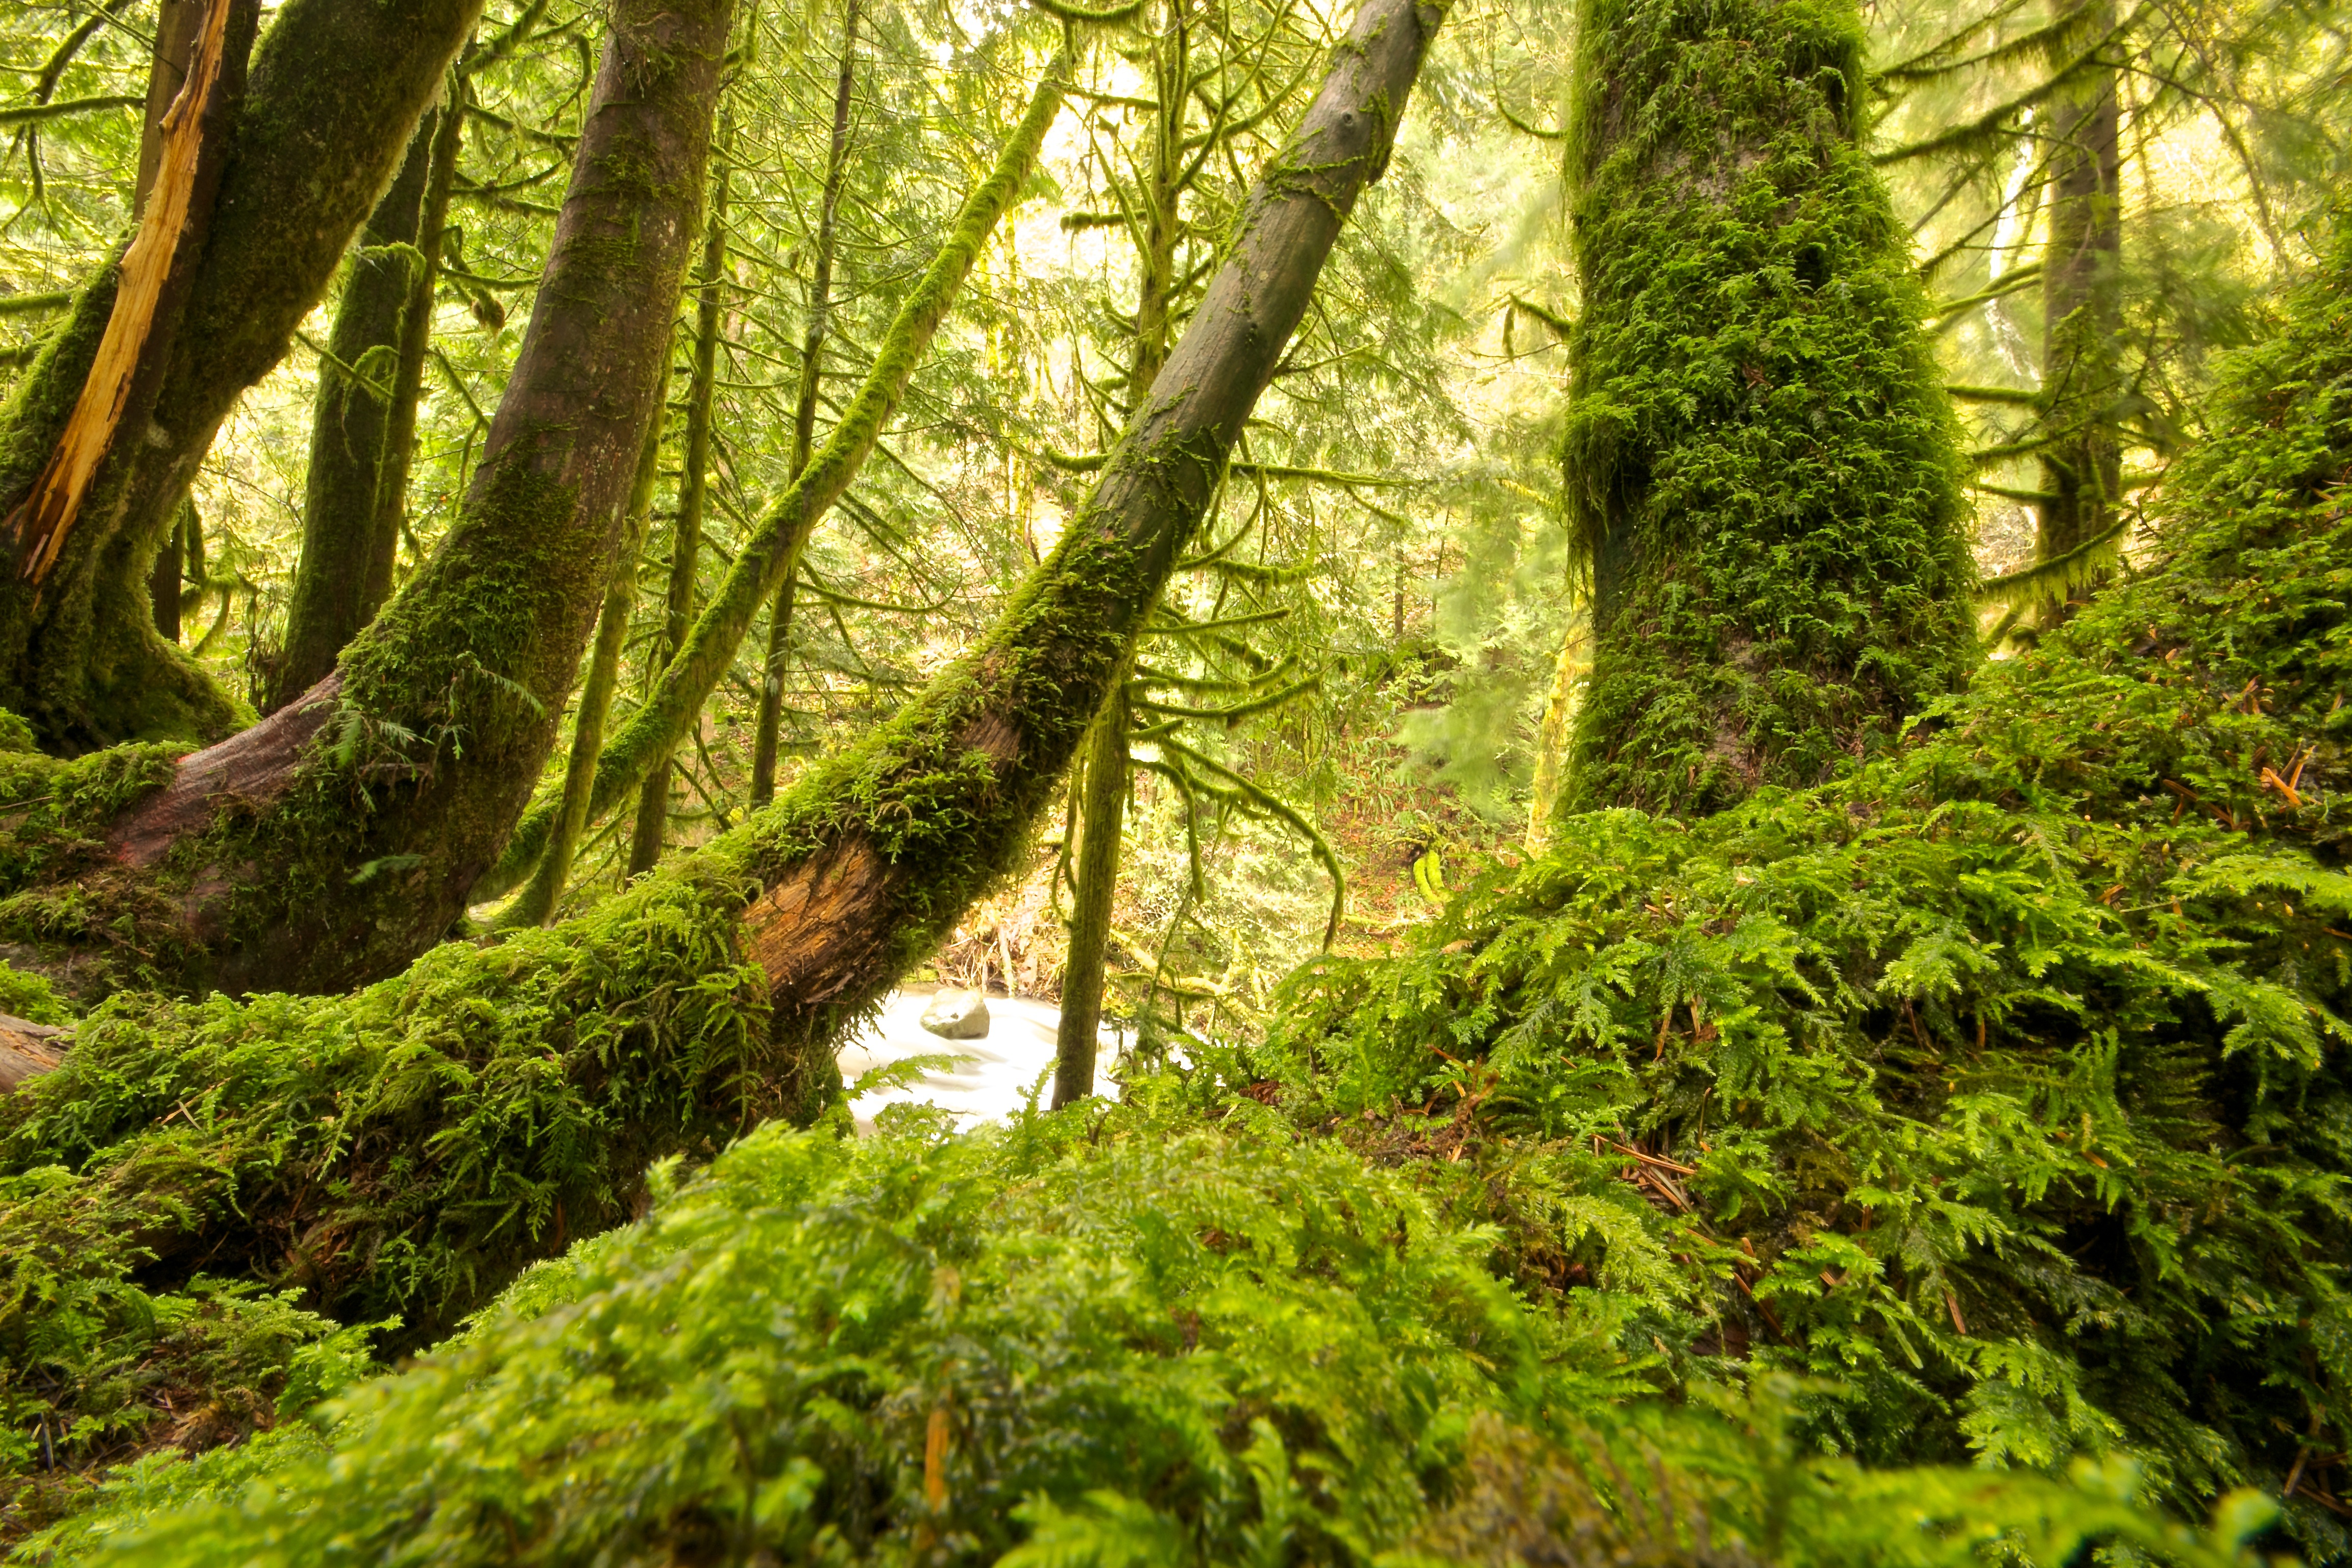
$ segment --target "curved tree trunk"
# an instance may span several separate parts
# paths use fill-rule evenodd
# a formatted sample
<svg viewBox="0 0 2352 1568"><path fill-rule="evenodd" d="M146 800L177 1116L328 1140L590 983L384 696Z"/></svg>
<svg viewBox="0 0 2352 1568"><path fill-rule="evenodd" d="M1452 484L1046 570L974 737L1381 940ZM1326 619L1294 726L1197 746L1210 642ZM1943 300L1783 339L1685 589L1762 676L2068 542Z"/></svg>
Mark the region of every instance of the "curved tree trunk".
<svg viewBox="0 0 2352 1568"><path fill-rule="evenodd" d="M341 651L372 618L382 599L370 600L368 578L375 521L376 483L394 390L392 370L415 289L419 233L441 110L422 120L393 184L371 214L354 251L318 377L304 498L303 533L290 595L284 642L271 659L259 705L264 714L276 711L329 673Z"/></svg>
<svg viewBox="0 0 2352 1568"><path fill-rule="evenodd" d="M314 689L257 726L178 763L172 784L118 821L109 837L120 870L176 890L172 978L190 988L338 990L399 968L446 931L522 806L553 745L558 720L611 574L646 423L653 416L678 291L693 238L731 0L625 0L612 26L538 303L457 523L437 552Z"/></svg>
<svg viewBox="0 0 2352 1568"><path fill-rule="evenodd" d="M88 286L68 330L47 348L0 422L0 511L16 520L5 532L5 587L0 587L0 704L24 712L47 743L69 750L139 733L215 734L234 725L236 707L194 664L154 633L146 588L149 567L202 457L236 399L281 359L295 327L328 287L350 239L392 176L419 117L478 11L480 0L393 0L356 6L335 0L288 0L258 45L239 105L217 89L190 111L201 123L187 150L189 189L181 221L160 225L156 201L142 221L172 253L171 275L153 309L126 306L110 364L129 360L108 416L72 425L71 483L36 483L54 464L118 308L115 268L108 268ZM208 0L236 13L225 18L223 58L241 65L247 51L233 31L241 14L250 39L252 0Z"/></svg>
<svg viewBox="0 0 2352 1568"><path fill-rule="evenodd" d="M1949 405L1920 321L1926 309L1886 195L1853 136L1866 107L1859 16L1850 2L1804 9L1759 0L1583 0L1569 141L1582 309L1569 339L1574 384L1564 449L1570 520L1591 569L1595 647L1563 804L1710 812L1764 783L1811 784L1845 759L1893 742L1904 720L1958 681L1974 645L1965 596L1971 580Z"/></svg>

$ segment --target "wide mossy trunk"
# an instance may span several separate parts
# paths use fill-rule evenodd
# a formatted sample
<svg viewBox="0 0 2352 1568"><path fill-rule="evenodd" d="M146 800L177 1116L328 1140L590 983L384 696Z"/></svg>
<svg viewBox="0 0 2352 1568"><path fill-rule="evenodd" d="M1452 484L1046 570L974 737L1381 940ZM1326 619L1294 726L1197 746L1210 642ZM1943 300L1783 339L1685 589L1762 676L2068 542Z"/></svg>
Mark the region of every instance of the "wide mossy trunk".
<svg viewBox="0 0 2352 1568"><path fill-rule="evenodd" d="M303 534L289 605L285 638L270 664L260 707L272 713L326 676L342 649L372 618L381 601L369 599L369 562L373 553L377 486L393 395L393 371L419 263L418 238L439 115L436 111L420 123L394 181L371 214L352 256L318 378L304 495Z"/></svg>
<svg viewBox="0 0 2352 1568"><path fill-rule="evenodd" d="M204 1355L264 1390L281 1388L296 1345L333 1332L276 1298L235 1297L195 1276L299 1287L307 1303L349 1324L402 1319L390 1342L413 1347L446 1331L530 1261L629 1215L653 1159L709 1150L763 1116L815 1113L838 1095L831 1037L936 943L974 897L1018 858L1044 804L1116 679L1134 634L1208 508L1230 450L1295 331L1348 211L1380 170L1439 15L1404 0L1366 5L1301 129L1262 178L1208 296L1078 517L987 638L865 743L811 773L754 820L665 867L583 918L487 947L452 943L354 996L119 1002L82 1025L63 1068L0 1103L0 1177L18 1176L0 1245L34 1289L0 1300L10 1412L19 1429L62 1413L123 1416L204 1377ZM122 749L72 765L79 799L132 795L173 771L170 757ZM130 1355L169 1373L132 1386L75 1381L74 1368ZM405 616L395 606L343 668L364 679ZM703 54L670 43L667 58L715 80L724 22ZM329 889L382 914L369 883L352 889L345 870ZM169 1290L188 1312L167 1323L153 1297ZM677 224L681 261L693 216L690 197ZM482 592L513 589L477 563ZM223 1343L261 1347L231 1366ZM53 1324L48 1303L69 1300L76 1311Z"/></svg>
<svg viewBox="0 0 2352 1568"><path fill-rule="evenodd" d="M1858 12L1846 0L1584 0L1569 160L1583 309L1570 337L1573 386L1564 452L1570 520L1590 568L1596 643L1563 803L1706 813L1768 783L1811 784L1844 759L1885 746L1909 716L1958 683L1971 647L1965 593L1970 581L1953 423L1920 321L1925 306L1885 193L1855 140L1864 100Z"/></svg>
<svg viewBox="0 0 2352 1568"><path fill-rule="evenodd" d="M392 178L418 120L480 9L480 0L393 0L358 7L329 0L288 0L258 42L243 91L205 118L194 153L198 180L162 300L119 348L133 366L118 419L81 424L88 479L32 538L16 525L0 605L0 705L24 714L53 749L74 750L140 735L215 736L235 728L238 707L152 626L147 584L152 560L214 436L237 398L282 359L295 328L327 289L350 240ZM117 306L117 268L110 264L89 283L68 329L47 350L0 420L0 510L14 516L58 454ZM229 56L241 66L246 54L231 33ZM48 560L37 573L25 570L36 550Z"/></svg>

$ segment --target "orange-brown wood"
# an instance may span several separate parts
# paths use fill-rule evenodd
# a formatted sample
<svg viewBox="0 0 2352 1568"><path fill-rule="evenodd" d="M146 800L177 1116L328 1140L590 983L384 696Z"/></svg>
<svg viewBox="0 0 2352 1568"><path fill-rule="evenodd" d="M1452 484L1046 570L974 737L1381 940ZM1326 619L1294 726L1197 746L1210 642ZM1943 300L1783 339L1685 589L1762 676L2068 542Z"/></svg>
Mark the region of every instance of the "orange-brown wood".
<svg viewBox="0 0 2352 1568"><path fill-rule="evenodd" d="M234 0L209 0L185 84L164 119L162 160L138 230L123 258L114 308L88 376L54 452L8 524L17 542L20 575L38 585L45 581L64 548L95 475L115 438L157 313L157 307L188 226L202 148L204 110L221 83L226 33Z"/></svg>

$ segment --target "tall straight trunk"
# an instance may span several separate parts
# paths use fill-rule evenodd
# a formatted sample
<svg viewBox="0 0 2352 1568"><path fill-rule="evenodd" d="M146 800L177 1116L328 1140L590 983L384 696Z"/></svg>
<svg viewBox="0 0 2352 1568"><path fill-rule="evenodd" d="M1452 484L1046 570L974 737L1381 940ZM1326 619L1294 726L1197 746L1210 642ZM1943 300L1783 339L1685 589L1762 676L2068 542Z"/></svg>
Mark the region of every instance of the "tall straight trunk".
<svg viewBox="0 0 2352 1568"><path fill-rule="evenodd" d="M591 820L600 820L637 791L652 770L689 736L711 691L725 674L760 607L770 601L795 564L809 534L870 455L915 368L987 236L1021 192L1060 103L1070 60L1066 51L1056 58L991 174L970 197L921 280L902 302L865 380L829 437L748 540L681 650L600 760L591 806ZM474 896L478 901L518 886L542 852L553 820L552 798L535 803Z"/></svg>
<svg viewBox="0 0 2352 1568"><path fill-rule="evenodd" d="M2036 558L2051 563L2096 539L2112 526L2121 489L2121 450L2112 421L2112 408L2120 389L2120 127L2117 71L2108 67L2085 72L2052 104L2050 134L2055 143L2049 195L2048 238L2043 277L2042 421L2056 439L2040 452L2041 489L2046 499L2037 504ZM2103 0L2095 9L2100 33L2113 32L2114 0Z"/></svg>
<svg viewBox="0 0 2352 1568"><path fill-rule="evenodd" d="M1055 1105L1058 1107L1093 1094L1111 910L1115 900L1129 783L1128 709L1123 671L1097 717L1088 754L1080 818L1081 839L1057 1027ZM1140 406L1165 364L1175 285L1175 254L1181 231L1178 181L1191 68L1183 0L1171 6L1169 32L1153 53L1158 109L1153 118L1151 152L1136 234L1139 275L1136 336L1128 381L1129 405Z"/></svg>
<svg viewBox="0 0 2352 1568"><path fill-rule="evenodd" d="M614 17L533 316L457 521L436 552L310 693L233 740L181 760L170 786L126 814L109 839L123 871L188 880L176 980L200 988L337 990L402 966L446 931L520 810L554 743L559 717L611 576L647 421L654 416L676 302L693 247L730 0L623 0ZM205 847L197 865L164 861L192 837Z"/></svg>
<svg viewBox="0 0 2352 1568"><path fill-rule="evenodd" d="M716 174L696 283L698 298L679 500L673 535L663 635L653 667L657 670L681 647L693 618L711 450L712 421L722 313L729 174L723 160ZM665 846L673 769L667 758L645 784L633 832L628 868L632 876L653 868Z"/></svg>
<svg viewBox="0 0 2352 1568"><path fill-rule="evenodd" d="M1591 573L1595 649L1563 804L1706 813L1766 783L1810 784L1849 758L1892 745L1905 720L1960 680L1973 650L1956 440L1904 234L1855 132L1866 107L1861 21L1851 0L1802 9L1762 0L1582 0L1569 140L1575 246L1585 305L1569 337L1573 384L1563 452L1571 522Z"/></svg>
<svg viewBox="0 0 2352 1568"><path fill-rule="evenodd" d="M289 600L284 644L271 659L257 706L266 713L274 711L320 680L382 603L368 595L368 565L374 527L376 485L393 393L392 370L415 289L419 227L432 168L435 132L443 115L436 111L421 121L394 180L370 216L355 248L318 376L304 497L303 533Z"/></svg>
<svg viewBox="0 0 2352 1568"><path fill-rule="evenodd" d="M438 117L417 233L419 264L410 279L410 292L404 309L383 439L373 489L373 521L366 542L363 597L369 619L391 596L401 540L405 530L408 484L414 458L425 368L430 347L456 171L463 145L469 80L463 60L450 77L446 109Z"/></svg>
<svg viewBox="0 0 2352 1568"><path fill-rule="evenodd" d="M1081 814L1082 832L1057 1032L1053 1105L1056 1110L1094 1094L1107 949L1120 854L1124 808L1129 790L1129 710L1122 680L1117 680L1095 721L1086 757Z"/></svg>
<svg viewBox="0 0 2352 1568"><path fill-rule="evenodd" d="M857 0L848 0L826 167L796 391L790 478L797 481L810 460L822 383L822 355L829 331L838 202L846 174L858 10ZM789 658L798 563L796 552L772 597L756 731L749 802L755 810L772 801L781 735L782 690Z"/></svg>
<svg viewBox="0 0 2352 1568"><path fill-rule="evenodd" d="M587 820L588 798L635 601L637 563L647 533L658 476L667 381L666 360L663 385L648 422L628 504L628 520L611 581L601 609L588 671L578 703L554 837L530 881L500 918L504 927L543 925L551 919L565 888Z"/></svg>
<svg viewBox="0 0 2352 1568"><path fill-rule="evenodd" d="M358 6L334 0L287 0L251 55L251 73L240 96L235 69L188 114L184 175L173 176L170 152L159 154L159 192L189 180L171 223L152 199L141 222L165 265L161 290L119 289L116 268L102 268L0 418L0 704L26 714L47 744L69 750L131 733L223 733L236 722L236 707L194 662L154 632L148 592L149 568L200 460L236 399L282 358L295 328L329 287L350 240L388 183L448 62L472 25L481 0L391 0ZM235 0L225 59L241 68L253 12L250 0ZM112 394L74 416L94 369L116 379Z"/></svg>
<svg viewBox="0 0 2352 1568"><path fill-rule="evenodd" d="M350 997L147 1002L93 1021L53 1079L19 1091L0 1115L12 1160L63 1163L38 1145L47 1128L70 1126L80 1173L43 1188L38 1234L79 1238L58 1266L161 1291L197 1271L301 1286L315 1307L354 1323L400 1317L390 1349L428 1342L535 1259L627 1217L649 1161L725 1140L758 1115L814 1109L834 1091L830 1034L933 946L990 880L1015 859L1220 483L1228 455L1287 346L1349 211L1384 163L1440 13L1406 0L1368 0L1299 129L1257 182L1208 294L1070 527L987 637L860 747L804 777L766 811L577 920L488 948L450 942L403 975ZM123 1179L186 1147L181 1103L208 1148L257 1151L251 1159L175 1163L173 1184ZM69 1121L44 1117L101 1080L112 1087ZM157 1334L152 1312L125 1332Z"/></svg>

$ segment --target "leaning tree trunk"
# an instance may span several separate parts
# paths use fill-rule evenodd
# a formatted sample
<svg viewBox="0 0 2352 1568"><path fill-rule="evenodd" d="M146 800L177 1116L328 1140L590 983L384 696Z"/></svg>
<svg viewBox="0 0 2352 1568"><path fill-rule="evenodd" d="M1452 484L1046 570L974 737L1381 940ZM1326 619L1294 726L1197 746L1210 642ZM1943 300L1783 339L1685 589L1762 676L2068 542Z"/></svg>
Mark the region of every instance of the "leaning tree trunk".
<svg viewBox="0 0 2352 1568"><path fill-rule="evenodd" d="M294 329L328 287L351 237L390 179L419 117L479 9L480 0L289 1L278 11L244 78L254 0L209 0L198 52L204 91L183 101L130 258L88 283L65 330L44 351L0 422L0 706L23 711L47 743L68 751L128 735L220 733L235 725L236 705L150 624L148 568L203 456L236 399L281 359Z"/></svg>
<svg viewBox="0 0 2352 1568"><path fill-rule="evenodd" d="M419 264L419 231L440 112L421 121L396 177L367 220L353 255L318 376L304 497L303 529L282 645L270 659L259 707L273 713L322 679L382 603L368 596L368 564L373 552L378 471L383 454L396 357Z"/></svg>
<svg viewBox="0 0 2352 1568"><path fill-rule="evenodd" d="M1891 743L1905 719L1958 680L1971 643L1964 597L1970 580L1951 416L1920 321L1925 306L1886 195L1853 138L1866 108L1862 28L1852 3L1804 9L1757 0L1583 0L1570 139L1575 245L1585 304L1570 337L1573 381L1564 454L1572 524L1590 570L1596 645L1562 804L1706 812L1762 783L1810 784L1843 760Z"/></svg>
<svg viewBox="0 0 2352 1568"><path fill-rule="evenodd" d="M399 968L446 931L518 816L553 745L559 718L611 574L646 424L654 415L673 314L695 227L731 0L625 0L611 28L538 302L457 522L437 552L314 689L260 724L178 763L171 784L115 822L109 837L115 875L173 895L162 964L170 978L191 988L338 990Z"/></svg>
<svg viewBox="0 0 2352 1568"><path fill-rule="evenodd" d="M2050 135L2053 141L2043 284L2042 424L2051 442L2040 451L2042 500L2037 501L2036 563L2048 566L2104 539L2113 528L2121 489L2121 450L2113 421L2121 380L2117 359L2120 316L2120 129L2117 72L2110 66L2086 71L2063 89L2053 105ZM2110 2L2097 7L2101 32L2113 32L2115 9Z"/></svg>
<svg viewBox="0 0 2352 1568"><path fill-rule="evenodd" d="M1206 297L1077 517L987 638L859 748L806 776L765 812L564 926L519 931L497 946L446 943L403 975L351 996L120 1004L82 1025L62 1067L0 1101L0 1171L68 1166L26 1190L0 1238L0 1257L72 1273L72 1295L165 1355L235 1303L208 1305L175 1330L112 1283L163 1291L196 1274L283 1282L348 1323L400 1318L390 1349L428 1343L535 1258L630 1215L650 1160L714 1145L765 1114L814 1111L837 1093L830 1036L922 956L1019 852L1220 482L1230 449L1281 359L1348 212L1381 169L1440 13L1408 0L1369 0L1298 131L1258 182ZM127 1394L42 1377L41 1302L21 1294L0 1300L0 1333L26 1385L63 1405Z"/></svg>

